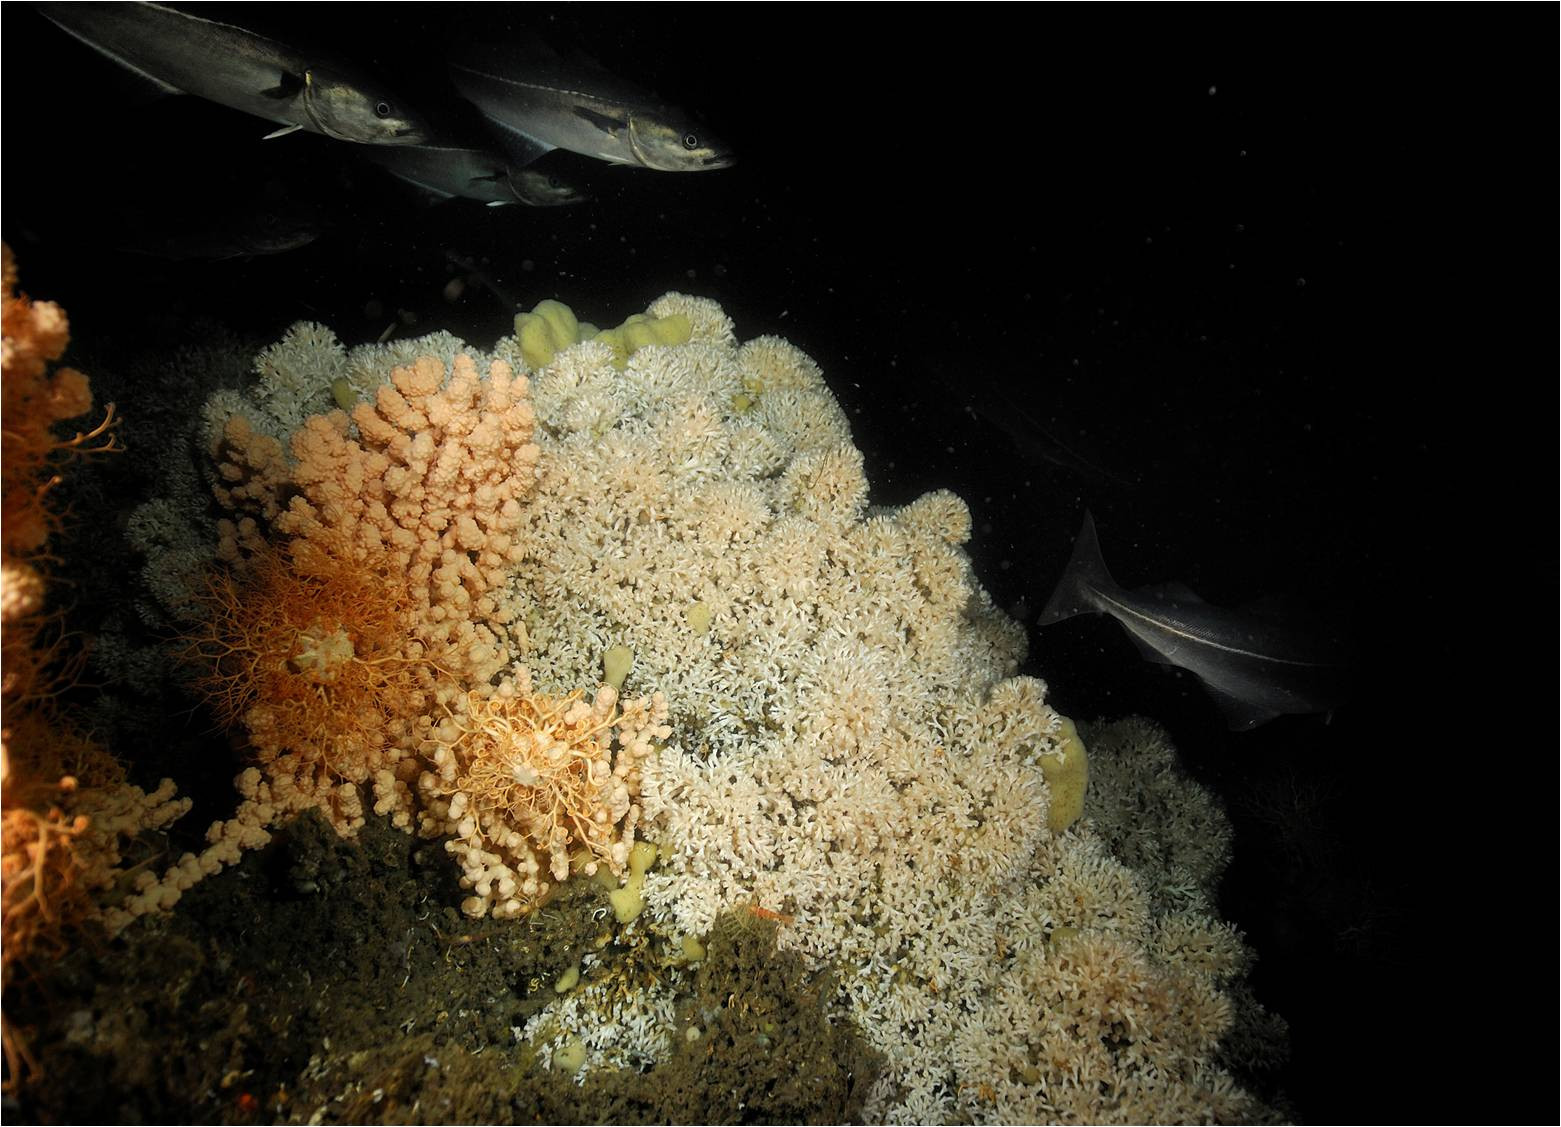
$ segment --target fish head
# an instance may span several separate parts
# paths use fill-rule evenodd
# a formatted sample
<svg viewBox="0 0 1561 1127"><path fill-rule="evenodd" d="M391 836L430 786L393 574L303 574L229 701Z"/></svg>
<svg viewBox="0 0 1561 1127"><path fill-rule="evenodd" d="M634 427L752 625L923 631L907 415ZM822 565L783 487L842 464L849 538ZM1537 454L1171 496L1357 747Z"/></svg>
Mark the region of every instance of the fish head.
<svg viewBox="0 0 1561 1127"><path fill-rule="evenodd" d="M638 161L643 167L663 171L686 172L719 169L734 165L736 158L735 152L718 140L709 131L678 114L667 110L637 109L629 114L628 133L629 144Z"/></svg>
<svg viewBox="0 0 1561 1127"><path fill-rule="evenodd" d="M588 194L553 174L532 168L512 169L507 174L507 182L511 192L520 203L535 207L560 206L584 202L590 198Z"/></svg>
<svg viewBox="0 0 1561 1127"><path fill-rule="evenodd" d="M413 111L384 92L356 78L321 68L310 68L306 73L302 95L305 111L310 121L319 132L333 139L364 144L397 145L426 144L430 139L429 131Z"/></svg>

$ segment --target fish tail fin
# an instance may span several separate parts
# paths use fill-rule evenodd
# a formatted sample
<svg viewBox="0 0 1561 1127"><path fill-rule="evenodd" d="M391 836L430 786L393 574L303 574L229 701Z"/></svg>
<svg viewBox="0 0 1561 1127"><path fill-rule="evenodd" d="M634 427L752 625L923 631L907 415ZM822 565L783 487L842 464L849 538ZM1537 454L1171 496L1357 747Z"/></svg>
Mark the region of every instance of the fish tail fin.
<svg viewBox="0 0 1561 1127"><path fill-rule="evenodd" d="M1097 531L1092 514L1087 511L1063 576L1038 620L1038 624L1043 626L1085 613L1092 613L1100 610L1094 599L1095 592L1115 590L1116 585L1107 569L1100 549Z"/></svg>

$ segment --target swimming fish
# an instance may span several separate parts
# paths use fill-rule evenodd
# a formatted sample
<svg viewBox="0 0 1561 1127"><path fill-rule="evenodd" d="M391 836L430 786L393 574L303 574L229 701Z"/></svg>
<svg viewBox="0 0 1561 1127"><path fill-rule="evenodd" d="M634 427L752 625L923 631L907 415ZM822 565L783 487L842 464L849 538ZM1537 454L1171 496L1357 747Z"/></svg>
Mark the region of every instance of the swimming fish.
<svg viewBox="0 0 1561 1127"><path fill-rule="evenodd" d="M230 213L151 217L138 216L123 224L113 242L117 249L173 261L246 259L285 253L313 243L325 229L322 221L309 207L253 202L235 206Z"/></svg>
<svg viewBox="0 0 1561 1127"><path fill-rule="evenodd" d="M1082 451L1086 438L1054 416L1046 419L1039 406L1008 392L999 382L971 381L968 387L969 402L965 410L979 421L1000 431L1008 438L1020 458L1032 464L1048 462L1094 485L1133 489L1136 483Z"/></svg>
<svg viewBox="0 0 1561 1127"><path fill-rule="evenodd" d="M517 203L535 207L559 206L583 202L590 196L556 175L533 167L518 167L498 154L481 148L447 145L415 145L364 149L364 154L400 178L440 198L468 198L494 206Z"/></svg>
<svg viewBox="0 0 1561 1127"><path fill-rule="evenodd" d="M253 32L156 3L51 2L38 5L43 15L74 37L167 93L188 93L284 125L271 137L306 129L338 140L379 145L419 144L428 135L419 118L371 80L356 74L343 64L305 54L289 46Z"/></svg>
<svg viewBox="0 0 1561 1127"><path fill-rule="evenodd" d="M531 157L558 147L608 162L665 171L686 172L723 168L735 163L735 154L678 109L659 103L654 97L594 65L569 63L539 44L516 45L468 45L450 59L450 74L456 86L499 130L519 162L527 163Z"/></svg>
<svg viewBox="0 0 1561 1127"><path fill-rule="evenodd" d="M1259 612L1226 609L1210 605L1180 583L1126 590L1117 585L1105 567L1093 518L1088 512L1063 577L1037 622L1043 626L1085 613L1107 613L1126 630L1147 660L1173 665L1195 674L1221 709L1231 729L1250 729L1281 715L1328 712L1343 701L1347 687L1347 664L1338 638L1309 636L1304 629Z"/></svg>

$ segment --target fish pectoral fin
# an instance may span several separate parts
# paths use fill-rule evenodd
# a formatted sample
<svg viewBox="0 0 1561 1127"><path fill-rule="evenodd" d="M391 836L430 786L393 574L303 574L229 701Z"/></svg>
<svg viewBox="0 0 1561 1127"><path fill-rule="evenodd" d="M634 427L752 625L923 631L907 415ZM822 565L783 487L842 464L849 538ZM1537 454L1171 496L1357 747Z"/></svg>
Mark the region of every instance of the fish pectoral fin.
<svg viewBox="0 0 1561 1127"><path fill-rule="evenodd" d="M575 115L606 134L613 135L625 128L626 124L623 118L598 111L587 106L576 106L572 109Z"/></svg>
<svg viewBox="0 0 1561 1127"><path fill-rule="evenodd" d="M282 137L303 129L303 126L296 124L292 124L273 131L264 136L263 140L270 140Z"/></svg>
<svg viewBox="0 0 1561 1127"><path fill-rule="evenodd" d="M259 91L260 96L279 101L289 100L297 96L309 84L307 75L301 76L288 71L283 71L280 75L276 85Z"/></svg>

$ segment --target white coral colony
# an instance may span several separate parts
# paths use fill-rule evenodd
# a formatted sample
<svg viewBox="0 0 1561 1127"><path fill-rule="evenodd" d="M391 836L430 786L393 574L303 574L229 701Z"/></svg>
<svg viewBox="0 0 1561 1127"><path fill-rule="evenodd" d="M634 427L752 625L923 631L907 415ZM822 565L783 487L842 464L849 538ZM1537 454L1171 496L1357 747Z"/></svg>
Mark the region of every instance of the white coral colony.
<svg viewBox="0 0 1561 1127"><path fill-rule="evenodd" d="M399 547L396 520L414 519L445 543L398 607L417 643L394 652L422 688L417 708L376 713L396 749L328 779L372 780L375 811L448 844L474 915L523 916L574 872L625 884L618 917L670 951L693 951L723 911L783 920L777 942L836 972L842 1001L885 1063L865 1115L889 1121L1250 1118L1267 1114L1214 1060L1233 1013L1225 989L1247 963L1240 939L1213 916L1212 891L1223 855L1198 872L1139 873L1120 864L1084 803L1086 741L1048 705L1043 681L1017 675L1026 635L982 590L965 551L972 517L959 497L938 491L897 509L874 508L846 419L813 360L775 337L737 343L732 323L713 301L668 293L640 318L595 339L564 310L540 307L486 357L448 337L345 351L324 331L295 332L265 370L321 399L343 381L375 406L297 429L348 467L378 450L419 470L388 487L356 471L332 478L279 517L265 507L281 439L300 424L252 401L242 407L253 433L273 433L269 456L235 460L227 489L242 503L224 536L235 559L268 530L307 537L345 519L348 529L385 527L376 543ZM572 1069L655 1060L676 1032L674 975L634 995L571 987L517 1032ZM1091 759L1109 753L1118 780L1167 751L1158 731L1147 725L1089 736ZM255 810L278 782L245 775ZM1137 796L1097 791L1088 800L1098 813ZM1211 807L1204 837L1224 840Z"/></svg>

